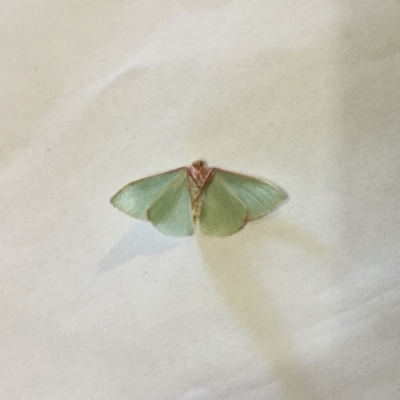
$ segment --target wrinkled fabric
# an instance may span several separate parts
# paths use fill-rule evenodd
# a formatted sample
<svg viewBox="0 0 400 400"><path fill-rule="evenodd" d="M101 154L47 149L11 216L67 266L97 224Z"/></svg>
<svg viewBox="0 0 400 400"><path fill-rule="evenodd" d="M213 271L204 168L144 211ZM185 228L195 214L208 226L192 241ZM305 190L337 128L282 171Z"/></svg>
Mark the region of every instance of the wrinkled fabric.
<svg viewBox="0 0 400 400"><path fill-rule="evenodd" d="M400 229L400 111L400 9L397 1L321 1L205 0L100 1L0 0L1 91L0 202L0 353L1 357L0 398L4 400L273 400L395 400L399 398L400 344ZM271 180L287 191L291 199L276 213L251 223L232 237L219 239L197 236L181 239L164 236L146 222L131 219L111 206L108 199L126 183L149 175L184 166L201 157L214 166Z"/></svg>

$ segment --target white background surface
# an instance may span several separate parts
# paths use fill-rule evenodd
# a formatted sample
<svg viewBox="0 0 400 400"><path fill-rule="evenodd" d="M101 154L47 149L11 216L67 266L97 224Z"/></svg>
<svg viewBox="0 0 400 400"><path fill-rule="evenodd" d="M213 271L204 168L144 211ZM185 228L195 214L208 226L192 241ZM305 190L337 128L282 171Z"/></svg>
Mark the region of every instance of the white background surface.
<svg viewBox="0 0 400 400"><path fill-rule="evenodd" d="M400 182L400 5L398 1L235 0L231 1L157 0L64 0L1 0L0 5L1 153L0 248L1 271L0 290L0 398L6 400L262 400L395 400L400 398L400 281L399 266ZM146 223L131 219L110 206L108 198L127 182L189 163L200 157L217 166L270 179L285 188L291 200L277 213L247 226L243 231L227 239L165 237Z"/></svg>

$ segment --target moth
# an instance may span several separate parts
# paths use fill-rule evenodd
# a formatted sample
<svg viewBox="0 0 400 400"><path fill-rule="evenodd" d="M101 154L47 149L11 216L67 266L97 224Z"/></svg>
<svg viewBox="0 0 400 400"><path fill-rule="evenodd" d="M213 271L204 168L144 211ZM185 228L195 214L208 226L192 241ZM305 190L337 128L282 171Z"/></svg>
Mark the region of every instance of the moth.
<svg viewBox="0 0 400 400"><path fill-rule="evenodd" d="M183 167L135 181L128 184L116 193L111 199L111 203L120 210L132 217L152 222L153 226L166 235L175 236L189 236L193 234L197 223L203 234L210 236L229 236L240 230L248 222L264 215L276 209L289 196L281 188L269 182L256 178L208 166L203 160L197 160L187 167Z"/></svg>

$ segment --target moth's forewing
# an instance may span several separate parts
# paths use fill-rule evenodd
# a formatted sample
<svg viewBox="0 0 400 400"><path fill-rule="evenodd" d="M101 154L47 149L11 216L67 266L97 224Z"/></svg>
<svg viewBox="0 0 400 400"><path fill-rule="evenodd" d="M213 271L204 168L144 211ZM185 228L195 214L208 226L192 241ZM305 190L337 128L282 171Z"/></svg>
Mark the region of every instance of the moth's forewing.
<svg viewBox="0 0 400 400"><path fill-rule="evenodd" d="M249 220L260 217L272 211L288 198L288 196L285 191L279 187L269 182L253 177L235 173L215 168L214 170L217 176L219 176L224 185L236 195L246 206Z"/></svg>
<svg viewBox="0 0 400 400"><path fill-rule="evenodd" d="M120 210L130 216L138 219L147 220L147 211L152 203L169 184L181 173L186 169L181 168L144 178L130 183L118 191L111 199L111 203Z"/></svg>

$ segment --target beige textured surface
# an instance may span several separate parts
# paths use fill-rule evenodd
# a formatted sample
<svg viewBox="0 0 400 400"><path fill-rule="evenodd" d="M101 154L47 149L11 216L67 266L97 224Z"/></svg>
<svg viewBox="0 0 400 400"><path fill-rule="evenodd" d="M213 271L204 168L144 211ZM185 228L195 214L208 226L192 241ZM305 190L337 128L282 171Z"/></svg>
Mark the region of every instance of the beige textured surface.
<svg viewBox="0 0 400 400"><path fill-rule="evenodd" d="M396 400L400 398L400 275L399 271L400 215L400 5L398 1L248 0L244 1L126 0L0 0L1 91L0 204L0 357L0 396L1 400ZM109 197L126 182L186 164L201 156L214 165L271 179L287 190L292 199L279 213L250 225L230 239L164 238L148 224L130 219L108 204Z"/></svg>

